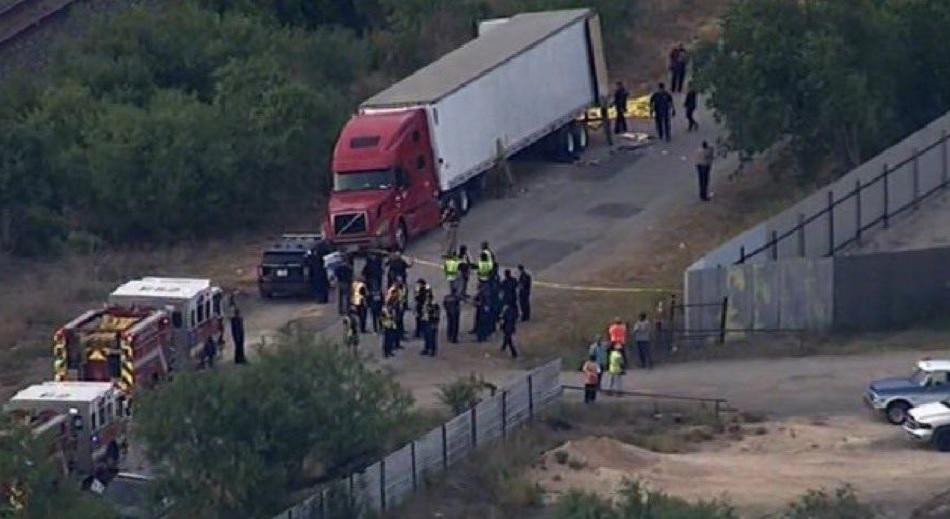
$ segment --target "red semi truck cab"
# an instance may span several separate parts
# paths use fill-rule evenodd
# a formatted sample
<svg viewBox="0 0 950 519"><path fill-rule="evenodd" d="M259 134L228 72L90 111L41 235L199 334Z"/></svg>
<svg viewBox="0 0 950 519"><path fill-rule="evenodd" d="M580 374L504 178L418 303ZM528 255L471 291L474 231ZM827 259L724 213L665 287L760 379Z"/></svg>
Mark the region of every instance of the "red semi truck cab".
<svg viewBox="0 0 950 519"><path fill-rule="evenodd" d="M364 112L352 117L342 130L334 150L332 165L333 184L323 234L344 251L362 248L402 248L409 237L436 227L440 218L439 185L435 171L425 108L413 108L379 112Z"/></svg>

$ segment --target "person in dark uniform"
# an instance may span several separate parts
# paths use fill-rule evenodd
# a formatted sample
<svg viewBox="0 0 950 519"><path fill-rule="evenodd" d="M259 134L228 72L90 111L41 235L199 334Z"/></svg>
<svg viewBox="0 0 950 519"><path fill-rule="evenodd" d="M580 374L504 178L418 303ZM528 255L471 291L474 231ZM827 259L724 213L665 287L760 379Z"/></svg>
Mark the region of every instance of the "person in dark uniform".
<svg viewBox="0 0 950 519"><path fill-rule="evenodd" d="M516 358L518 353L514 344L513 339L516 331L517 313L514 307L510 305L506 305L502 312L501 321L501 330L503 334L503 342L500 350L504 352L506 348L510 350L512 358Z"/></svg>
<svg viewBox="0 0 950 519"><path fill-rule="evenodd" d="M459 286L460 284L458 295L463 300L467 300L467 290L472 267L474 266L471 258L468 253L467 246L465 245L460 245L458 253L458 258L460 262L459 267Z"/></svg>
<svg viewBox="0 0 950 519"><path fill-rule="evenodd" d="M396 328L396 323L394 317L394 312L391 306L387 304L383 308L381 316L381 323L383 332L382 341L383 357L391 357L394 355L393 351L398 340L398 332Z"/></svg>
<svg viewBox="0 0 950 519"><path fill-rule="evenodd" d="M350 294L352 286L354 272L351 258L347 255L336 269L335 275L337 280L338 290L338 311L340 315L345 315L349 309L350 301Z"/></svg>
<svg viewBox="0 0 950 519"><path fill-rule="evenodd" d="M218 352L217 343L214 338L209 335L204 343L202 351L203 363L204 367L210 369L214 367L214 362Z"/></svg>
<svg viewBox="0 0 950 519"><path fill-rule="evenodd" d="M310 279L315 298L318 304L327 304L329 297L329 281L323 257L321 254L317 253L312 255L310 263L311 267Z"/></svg>
<svg viewBox="0 0 950 519"><path fill-rule="evenodd" d="M395 251L387 261L387 286L391 286L397 279L401 279L404 281L408 279L408 269L412 267L412 264L404 259L399 251Z"/></svg>
<svg viewBox="0 0 950 519"><path fill-rule="evenodd" d="M484 342L491 334L492 323L491 322L491 315L492 311L487 289L479 291L475 298L476 311L475 316L475 331L477 342Z"/></svg>
<svg viewBox="0 0 950 519"><path fill-rule="evenodd" d="M685 80L688 61L689 57L684 45L681 43L671 50L669 57L669 67L671 74L671 88L672 92L682 93L683 87Z"/></svg>
<svg viewBox="0 0 950 519"><path fill-rule="evenodd" d="M691 86L687 92L685 97L684 104L685 113L688 123L688 131L693 131L698 130L698 124L694 118L694 113L697 107L697 93Z"/></svg>
<svg viewBox="0 0 950 519"><path fill-rule="evenodd" d="M614 131L615 134L619 134L626 133L628 130L625 114L629 93L626 89L621 81L617 81L614 93L613 101L616 112Z"/></svg>
<svg viewBox="0 0 950 519"><path fill-rule="evenodd" d="M513 308L517 316L517 299L518 283L516 279L514 278L510 269L505 269L504 273L504 277L500 285L500 304L502 309L505 306L509 306Z"/></svg>
<svg viewBox="0 0 950 519"><path fill-rule="evenodd" d="M655 120L658 139L669 141L671 140L671 117L675 116L675 112L672 95L666 89L664 83L659 83L658 90L651 95L650 102L650 111Z"/></svg>
<svg viewBox="0 0 950 519"><path fill-rule="evenodd" d="M430 299L426 306L425 311L424 346L423 354L430 356L435 357L437 353L438 332L441 309L439 305Z"/></svg>
<svg viewBox="0 0 950 519"><path fill-rule="evenodd" d="M427 303L432 296L431 288L423 278L418 278L416 289L414 296L414 311L416 319L416 324L414 338L422 338L423 334L423 321L426 319L424 314Z"/></svg>
<svg viewBox="0 0 950 519"><path fill-rule="evenodd" d="M519 273L517 281L518 287L518 304L520 308L521 321L529 321L531 312L530 300L532 284L532 278L523 265L517 265Z"/></svg>
<svg viewBox="0 0 950 519"><path fill-rule="evenodd" d="M236 364L243 364L247 362L244 348L245 334L243 318L241 317L240 310L235 307L232 317L230 319L230 327L232 340L234 344L234 360Z"/></svg>
<svg viewBox="0 0 950 519"><path fill-rule="evenodd" d="M382 291L382 281L384 272L382 255L373 252L367 254L361 273L366 283L369 292L378 291Z"/></svg>
<svg viewBox="0 0 950 519"><path fill-rule="evenodd" d="M381 333L381 320L383 304L383 299L380 290L370 292L368 299L368 306L370 319L374 333Z"/></svg>
<svg viewBox="0 0 950 519"><path fill-rule="evenodd" d="M443 306L446 315L447 331L446 337L448 342L453 343L458 343L459 326L460 322L461 301L454 289L443 297Z"/></svg>

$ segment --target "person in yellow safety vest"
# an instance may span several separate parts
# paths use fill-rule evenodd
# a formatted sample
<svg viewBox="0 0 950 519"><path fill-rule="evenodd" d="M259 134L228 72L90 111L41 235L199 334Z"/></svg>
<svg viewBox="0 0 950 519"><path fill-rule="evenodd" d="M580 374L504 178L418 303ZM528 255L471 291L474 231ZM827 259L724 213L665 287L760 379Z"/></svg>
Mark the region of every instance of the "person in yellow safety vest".
<svg viewBox="0 0 950 519"><path fill-rule="evenodd" d="M368 292L367 287L362 278L357 278L352 282L351 291L351 304L355 309L358 318L359 330L360 333L366 333L366 322L368 306Z"/></svg>
<svg viewBox="0 0 950 519"><path fill-rule="evenodd" d="M461 261L456 257L454 252L444 255L443 265L444 273L449 286L449 292L458 292L458 286L457 286L459 278Z"/></svg>
<svg viewBox="0 0 950 519"><path fill-rule="evenodd" d="M489 253L485 251L481 251L477 266L477 273L479 284L479 288L480 292L484 285L489 284L492 279L494 268L494 264Z"/></svg>
<svg viewBox="0 0 950 519"><path fill-rule="evenodd" d="M393 350L398 339L397 335L398 331L396 326L396 322L394 318L394 312L393 305L385 305L381 314L381 324L383 329L382 348L384 357L391 357L394 355Z"/></svg>

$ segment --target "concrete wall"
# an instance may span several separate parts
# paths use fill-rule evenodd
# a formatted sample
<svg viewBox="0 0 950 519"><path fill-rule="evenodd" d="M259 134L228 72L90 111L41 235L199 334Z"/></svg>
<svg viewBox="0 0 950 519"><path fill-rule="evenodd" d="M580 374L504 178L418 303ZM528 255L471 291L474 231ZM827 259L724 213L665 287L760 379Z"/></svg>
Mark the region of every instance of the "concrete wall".
<svg viewBox="0 0 950 519"><path fill-rule="evenodd" d="M947 141L935 146L950 130L950 112L850 172L834 183L816 192L780 214L746 231L707 254L688 269L693 270L733 264L740 259L740 248L744 247L747 253L766 245L774 233L780 236L793 229L802 221L827 210L829 192L835 201L842 201L834 208L834 245L839 246L854 238L858 228L880 218L884 211L884 183L880 181L861 191L861 218L858 222L857 198L852 196L858 181L863 186L868 184L888 166L892 171L888 176L888 214L914 201L914 162L909 162L897 168L893 167L914 156L916 151L920 151L917 161L918 194L922 195L940 185L947 177ZM831 244L829 214L823 214L778 244L777 255L779 259L799 257L819 257L827 255ZM773 254L769 250L746 261L753 263L763 263L771 260Z"/></svg>
<svg viewBox="0 0 950 519"><path fill-rule="evenodd" d="M923 250L839 256L828 258L793 258L767 263L756 263L687 271L686 304L713 304L705 307L687 307L685 330L694 332L716 330L720 327L721 307L715 305L727 297L726 330L778 330L839 331L896 329L950 313L950 247Z"/></svg>
<svg viewBox="0 0 950 519"><path fill-rule="evenodd" d="M836 257L834 276L834 328L841 330L884 330L904 327L920 321L950 314L950 247L921 250Z"/></svg>

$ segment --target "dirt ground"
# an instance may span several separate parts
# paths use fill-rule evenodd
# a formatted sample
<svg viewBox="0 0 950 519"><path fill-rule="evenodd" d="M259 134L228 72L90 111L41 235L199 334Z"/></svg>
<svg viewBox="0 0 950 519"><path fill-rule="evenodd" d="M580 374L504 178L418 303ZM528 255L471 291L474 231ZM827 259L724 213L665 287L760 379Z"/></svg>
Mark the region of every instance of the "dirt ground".
<svg viewBox="0 0 950 519"><path fill-rule="evenodd" d="M800 418L747 426L741 440L721 440L702 444L697 452L685 454L661 454L605 437L588 437L568 442L544 455L541 462L529 472L529 479L543 486L548 501L573 488L612 496L625 478L643 480L651 488L692 500L724 496L736 505L743 517L756 517L775 512L809 489L825 488L832 490L846 483L852 484L862 499L876 505L886 517L906 517L921 503L945 489L950 476L950 465L934 462L935 453L904 438L899 428L860 417L838 416L819 419Z"/></svg>

